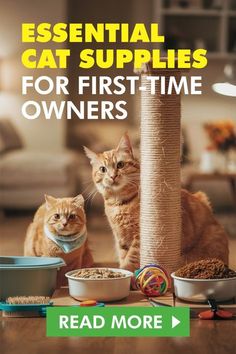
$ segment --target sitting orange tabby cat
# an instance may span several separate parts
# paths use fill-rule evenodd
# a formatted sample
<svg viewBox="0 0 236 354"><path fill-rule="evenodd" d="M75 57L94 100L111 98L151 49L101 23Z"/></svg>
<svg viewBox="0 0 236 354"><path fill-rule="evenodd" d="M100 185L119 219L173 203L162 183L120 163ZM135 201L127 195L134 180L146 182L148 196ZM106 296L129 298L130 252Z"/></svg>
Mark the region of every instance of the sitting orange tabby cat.
<svg viewBox="0 0 236 354"><path fill-rule="evenodd" d="M128 135L126 133L121 139L118 148L98 154L85 147L85 153L90 159L93 171L93 179L98 191L102 194L105 204L105 212L115 237L119 257L120 267L133 271L139 267L140 260L139 241L139 192L140 166L139 162L133 155L132 149ZM221 259L227 264L228 262L228 243L227 236L224 230L214 217L205 193L200 192L192 194L183 189L181 192L182 210L182 253L186 262L197 260L204 258L213 257Z"/></svg>
<svg viewBox="0 0 236 354"><path fill-rule="evenodd" d="M24 245L24 256L39 256L60 257L65 261L66 266L61 268L58 274L57 286L64 285L66 284L65 272L82 267L90 267L93 263L93 259L88 246L86 226L86 218L84 210L84 199L82 195L79 195L73 198L56 198L46 195L45 197L46 203L40 206L35 215L33 221L28 228Z"/></svg>

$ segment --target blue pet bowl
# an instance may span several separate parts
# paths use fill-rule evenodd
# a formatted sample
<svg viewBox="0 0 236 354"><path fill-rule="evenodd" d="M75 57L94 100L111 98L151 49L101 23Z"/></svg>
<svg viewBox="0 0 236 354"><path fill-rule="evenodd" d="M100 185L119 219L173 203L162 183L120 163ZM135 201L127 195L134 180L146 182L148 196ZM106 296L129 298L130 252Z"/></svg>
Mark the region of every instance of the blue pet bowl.
<svg viewBox="0 0 236 354"><path fill-rule="evenodd" d="M57 274L57 270L61 267L65 265L65 263L61 258L37 257L9 256L0 256L0 301L4 301L8 296L51 296L56 287Z"/></svg>

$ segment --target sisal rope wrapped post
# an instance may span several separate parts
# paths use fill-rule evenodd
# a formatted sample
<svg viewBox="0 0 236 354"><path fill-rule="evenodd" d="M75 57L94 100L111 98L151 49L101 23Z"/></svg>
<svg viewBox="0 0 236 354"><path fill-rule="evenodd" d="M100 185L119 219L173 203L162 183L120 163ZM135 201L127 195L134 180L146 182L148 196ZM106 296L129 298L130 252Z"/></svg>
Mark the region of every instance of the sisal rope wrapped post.
<svg viewBox="0 0 236 354"><path fill-rule="evenodd" d="M155 70L151 69L149 62L142 73L142 86L146 86L146 91L142 91L141 98L141 185L140 220L140 258L141 266L151 263L157 263L164 267L170 272L175 271L181 264L181 220L180 181L180 122L181 114L180 95L173 93L170 95L160 95L160 83L156 81L156 95L151 95L151 88L150 81L146 80L148 75L161 76L165 76L167 88L170 76L175 76L177 80L180 78L180 71L164 69Z"/></svg>

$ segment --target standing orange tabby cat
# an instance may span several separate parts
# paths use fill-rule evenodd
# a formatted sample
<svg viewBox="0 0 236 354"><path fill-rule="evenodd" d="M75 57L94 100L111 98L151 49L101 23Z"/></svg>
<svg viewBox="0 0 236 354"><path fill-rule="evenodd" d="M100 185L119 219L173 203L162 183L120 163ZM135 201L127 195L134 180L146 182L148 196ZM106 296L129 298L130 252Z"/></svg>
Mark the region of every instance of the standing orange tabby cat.
<svg viewBox="0 0 236 354"><path fill-rule="evenodd" d="M93 259L88 246L86 224L86 218L84 210L84 199L82 195L78 195L76 198L56 198L49 196L45 196L46 201L37 211L32 222L28 228L24 245L24 256L31 256L61 257L65 261L66 266L61 268L58 274L57 286L64 285L66 284L65 272L83 267L90 267L93 263Z"/></svg>
<svg viewBox="0 0 236 354"><path fill-rule="evenodd" d="M105 212L115 237L118 252L120 267L133 271L139 267L140 259L139 216L139 205L140 201L139 194L140 165L138 160L134 157L129 137L126 133L121 139L118 148L98 154L85 147L85 153L89 157L92 167L93 179L98 191L102 194L105 204ZM228 261L228 241L227 236L224 230L214 217L205 194L200 192L192 194L184 190L181 191L182 213L182 253L186 262L190 262L196 260L211 257L222 259L227 265Z"/></svg>

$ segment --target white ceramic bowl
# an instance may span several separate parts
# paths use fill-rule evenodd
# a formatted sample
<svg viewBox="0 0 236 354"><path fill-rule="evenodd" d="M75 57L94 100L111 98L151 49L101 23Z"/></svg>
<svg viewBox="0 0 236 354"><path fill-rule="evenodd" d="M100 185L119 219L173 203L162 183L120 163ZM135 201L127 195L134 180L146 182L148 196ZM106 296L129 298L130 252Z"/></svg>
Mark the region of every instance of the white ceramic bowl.
<svg viewBox="0 0 236 354"><path fill-rule="evenodd" d="M212 298L219 302L224 301L230 300L236 297L236 277L232 278L216 279L192 279L175 276L175 272L170 275L173 279L174 292L177 297L186 301L197 302L206 302L208 298Z"/></svg>
<svg viewBox="0 0 236 354"><path fill-rule="evenodd" d="M124 274L124 277L120 278L95 279L81 278L75 277L73 276L79 269L71 271L65 274L68 279L69 289L69 295L78 300L85 300L90 299L107 302L119 300L124 298L128 296L130 291L130 286L131 278L134 274L129 271L115 268L104 268L95 268L98 269L108 269L115 272L119 272ZM83 268L86 269L95 269L93 268Z"/></svg>

